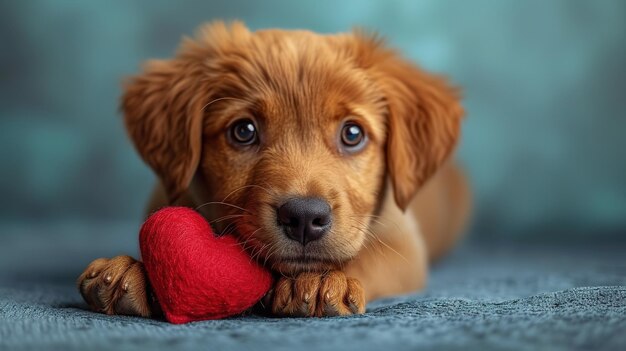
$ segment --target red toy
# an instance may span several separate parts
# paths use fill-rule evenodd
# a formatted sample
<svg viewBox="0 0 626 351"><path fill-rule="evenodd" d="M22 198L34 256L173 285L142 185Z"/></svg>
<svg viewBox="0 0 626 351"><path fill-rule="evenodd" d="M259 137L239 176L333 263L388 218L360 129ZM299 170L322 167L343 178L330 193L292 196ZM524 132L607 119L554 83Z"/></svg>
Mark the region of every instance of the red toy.
<svg viewBox="0 0 626 351"><path fill-rule="evenodd" d="M190 208L180 207L167 207L152 214L143 225L140 232L140 250L150 283L167 320L172 323L179 324L195 321L222 318L238 314L253 306L269 291L272 281L272 275L252 259L232 236L216 237L206 220L198 213Z"/></svg>

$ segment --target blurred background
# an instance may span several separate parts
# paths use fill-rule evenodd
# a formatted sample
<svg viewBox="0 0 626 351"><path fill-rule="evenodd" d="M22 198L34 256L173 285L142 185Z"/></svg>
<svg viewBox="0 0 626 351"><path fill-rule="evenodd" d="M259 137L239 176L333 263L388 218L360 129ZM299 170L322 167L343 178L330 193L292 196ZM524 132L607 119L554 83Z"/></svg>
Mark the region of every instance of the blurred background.
<svg viewBox="0 0 626 351"><path fill-rule="evenodd" d="M626 227L626 1L610 1L471 1L411 0L379 1L134 1L0 0L0 215L0 241L19 243L11 247L24 253L68 245L79 252L88 236L95 246L106 243L114 250L136 246L136 235L146 200L155 178L139 158L126 137L118 107L122 78L138 71L141 61L172 56L182 36L192 34L197 26L213 19L242 19L253 29L273 27L306 29L326 33L342 32L358 26L377 31L408 57L431 71L443 73L464 88L467 117L458 158L465 164L474 187L476 207L472 237L518 241L610 239L622 238ZM78 237L83 243L71 245Z"/></svg>

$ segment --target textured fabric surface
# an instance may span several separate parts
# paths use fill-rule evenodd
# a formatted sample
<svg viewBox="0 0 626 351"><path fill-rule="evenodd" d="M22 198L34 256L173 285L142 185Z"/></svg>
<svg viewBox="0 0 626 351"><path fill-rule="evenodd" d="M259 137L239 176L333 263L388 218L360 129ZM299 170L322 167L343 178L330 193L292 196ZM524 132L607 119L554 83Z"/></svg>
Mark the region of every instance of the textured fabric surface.
<svg viewBox="0 0 626 351"><path fill-rule="evenodd" d="M53 233L49 242L42 238L38 242L31 238L40 231L22 231L6 240L0 250L0 350L51 349L73 350L98 349L169 349L251 350L258 349L287 350L316 350L331 349L354 350L438 350L442 349L475 350L506 349L533 350L559 350L624 349L626 345L626 247L622 244L601 245L597 244L548 246L541 245L466 243L433 268L428 288L419 294L377 301L369 305L365 316L318 319L278 319L253 316L176 325L160 321L129 317L111 317L87 311L74 285L74 279L88 261L100 255L110 255L134 247L134 240L118 233L128 232L128 227L108 225L95 229L102 239L86 244L76 232Z"/></svg>

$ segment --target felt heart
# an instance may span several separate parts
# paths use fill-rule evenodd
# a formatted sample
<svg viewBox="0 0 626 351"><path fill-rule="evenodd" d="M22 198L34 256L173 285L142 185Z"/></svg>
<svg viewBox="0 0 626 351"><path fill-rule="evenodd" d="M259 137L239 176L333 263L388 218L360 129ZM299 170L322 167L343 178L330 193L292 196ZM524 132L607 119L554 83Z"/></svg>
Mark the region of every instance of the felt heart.
<svg viewBox="0 0 626 351"><path fill-rule="evenodd" d="M168 207L158 211L149 217L143 225L140 232L140 250L150 283L167 320L172 323L178 324L202 320L223 318L241 313L252 306L264 296L271 286L272 276L249 256L232 236L216 237L206 220L198 213L190 208L178 207Z"/></svg>

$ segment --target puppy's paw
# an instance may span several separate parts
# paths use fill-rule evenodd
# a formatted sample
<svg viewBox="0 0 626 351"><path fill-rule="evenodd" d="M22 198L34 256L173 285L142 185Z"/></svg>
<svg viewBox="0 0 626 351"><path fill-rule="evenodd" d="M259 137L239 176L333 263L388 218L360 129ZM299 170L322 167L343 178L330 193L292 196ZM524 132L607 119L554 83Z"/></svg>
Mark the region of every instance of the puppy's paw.
<svg viewBox="0 0 626 351"><path fill-rule="evenodd" d="M338 316L365 313L365 300L363 288L358 280L346 277L342 271L332 271L324 274L304 272L299 274L296 278L282 278L275 284L271 297L270 295L272 313L279 316L308 317Z"/></svg>
<svg viewBox="0 0 626 351"><path fill-rule="evenodd" d="M78 278L77 283L80 293L92 310L108 314L133 315L137 316L148 317L152 315L150 292L148 290L146 274L142 263L129 256L118 256L110 259L102 258L94 260Z"/></svg>

